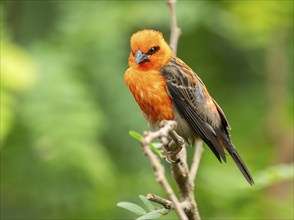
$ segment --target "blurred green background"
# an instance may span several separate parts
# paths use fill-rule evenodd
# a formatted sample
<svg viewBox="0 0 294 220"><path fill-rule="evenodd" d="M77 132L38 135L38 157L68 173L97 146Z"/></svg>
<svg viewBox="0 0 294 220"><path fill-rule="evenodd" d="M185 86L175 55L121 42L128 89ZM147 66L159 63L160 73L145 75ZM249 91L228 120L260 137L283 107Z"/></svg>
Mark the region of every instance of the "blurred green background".
<svg viewBox="0 0 294 220"><path fill-rule="evenodd" d="M78 219L135 218L133 214L116 206L117 202L125 200L139 203L138 195L152 192L167 197L155 180L153 171L137 142L128 135L129 130L143 131L147 129L146 122L123 80L129 53L129 41L131 34L140 29L151 28L162 31L169 41L169 11L165 1L14 1L1 1L1 190L1 219ZM254 176L256 184L250 188L230 158L227 164L220 164L206 146L196 181L196 199L203 219L293 219L293 19L293 1L177 1L177 14L178 24L182 30L178 48L178 56L194 69L205 83L211 94L222 107L231 124L233 141ZM166 219L175 218L176 214L172 213ZM188 148L189 155L193 155L193 148ZM168 170L168 164L163 161Z"/></svg>

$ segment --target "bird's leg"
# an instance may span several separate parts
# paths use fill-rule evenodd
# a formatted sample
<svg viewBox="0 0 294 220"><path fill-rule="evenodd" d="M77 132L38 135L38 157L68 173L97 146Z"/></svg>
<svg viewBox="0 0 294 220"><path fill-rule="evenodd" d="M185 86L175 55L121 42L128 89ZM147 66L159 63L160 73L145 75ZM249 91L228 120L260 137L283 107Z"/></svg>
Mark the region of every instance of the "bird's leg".
<svg viewBox="0 0 294 220"><path fill-rule="evenodd" d="M172 154L177 155L182 149L182 142L180 142L184 140L182 139L178 139L176 143L174 140L171 140L169 144L169 148L172 153Z"/></svg>
<svg viewBox="0 0 294 220"><path fill-rule="evenodd" d="M184 139L176 133L175 128L176 130L177 123L174 121L170 121L164 120L159 123L159 125L162 129L165 125L169 129L165 131L166 132L161 135L162 148L166 157L167 161L172 162L172 163L177 162L178 158L178 154L182 149L185 145ZM169 126L169 127L167 126L168 124Z"/></svg>

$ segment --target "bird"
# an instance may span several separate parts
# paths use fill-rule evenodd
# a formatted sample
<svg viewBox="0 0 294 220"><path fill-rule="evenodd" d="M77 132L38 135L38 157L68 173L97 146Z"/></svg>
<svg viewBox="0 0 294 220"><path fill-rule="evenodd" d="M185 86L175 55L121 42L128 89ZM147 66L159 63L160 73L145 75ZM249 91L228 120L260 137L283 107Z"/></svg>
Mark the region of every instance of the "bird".
<svg viewBox="0 0 294 220"><path fill-rule="evenodd" d="M205 142L220 162L226 162L226 151L230 154L239 169L250 185L254 185L254 181L248 169L233 144L229 132L230 126L226 117L223 111L216 101L212 98L203 82L200 78L190 67L174 54L171 48L160 31L149 29L144 29L136 32L131 36L130 43L131 49L128 60L129 66L124 75L124 83L127 85L135 100L138 104L148 123L157 128L162 120L173 120L177 122L176 132L185 139L187 143L195 143L195 141L200 139Z"/></svg>

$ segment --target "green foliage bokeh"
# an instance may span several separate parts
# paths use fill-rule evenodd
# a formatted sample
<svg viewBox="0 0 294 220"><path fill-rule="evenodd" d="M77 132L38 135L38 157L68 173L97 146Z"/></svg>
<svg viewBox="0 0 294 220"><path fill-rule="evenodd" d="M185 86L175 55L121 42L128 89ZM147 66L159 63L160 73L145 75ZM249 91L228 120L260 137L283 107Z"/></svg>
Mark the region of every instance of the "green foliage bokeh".
<svg viewBox="0 0 294 220"><path fill-rule="evenodd" d="M1 125L0 135L1 147L1 219L39 219L43 218L60 219L75 219L132 218L131 214L115 205L121 200L136 202L138 194L156 193L166 197L155 181L152 169L141 151L139 144L128 135L129 130L142 131L148 129L145 120L123 81L123 74L126 69L129 52L129 39L132 33L142 28L152 28L162 31L166 39L169 40L169 12L165 1L1 1ZM203 156L196 184L196 197L202 218L247 218L258 219L271 218L293 219L293 165L273 165L284 162L276 156L280 146L270 140L266 124L268 112L266 53L278 33L285 33L286 54L289 71L286 86L286 101L282 107L283 115L278 116L285 134L290 134L290 141L293 145L293 68L293 1L177 1L177 19L182 32L178 47L178 56L196 71L225 112L231 124L234 143L256 179L256 187L249 187L231 160L226 164L219 164L207 147ZM285 183L287 187L281 198L270 190L271 186L281 182ZM189 148L188 152L191 156L194 150ZM172 213L164 218L176 217Z"/></svg>

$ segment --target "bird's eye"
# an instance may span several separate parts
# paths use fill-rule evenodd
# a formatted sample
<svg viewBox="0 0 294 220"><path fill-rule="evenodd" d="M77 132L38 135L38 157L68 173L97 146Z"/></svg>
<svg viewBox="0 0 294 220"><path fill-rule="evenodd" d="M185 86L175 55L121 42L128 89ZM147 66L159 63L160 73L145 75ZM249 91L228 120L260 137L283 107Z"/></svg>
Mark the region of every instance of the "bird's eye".
<svg viewBox="0 0 294 220"><path fill-rule="evenodd" d="M153 47L145 54L150 55L151 55L158 51L159 50L159 46L155 46Z"/></svg>

